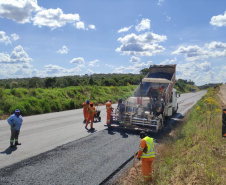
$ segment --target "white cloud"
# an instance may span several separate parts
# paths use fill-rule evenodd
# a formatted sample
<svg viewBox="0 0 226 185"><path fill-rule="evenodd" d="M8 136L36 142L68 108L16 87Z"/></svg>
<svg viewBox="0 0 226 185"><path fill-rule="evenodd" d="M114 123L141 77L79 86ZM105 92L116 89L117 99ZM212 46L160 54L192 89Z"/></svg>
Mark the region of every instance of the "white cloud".
<svg viewBox="0 0 226 185"><path fill-rule="evenodd" d="M130 27L125 27L120 29L119 31L118 29L118 33L125 32L129 31L133 26L128 26Z"/></svg>
<svg viewBox="0 0 226 185"><path fill-rule="evenodd" d="M158 1L157 5L161 6L161 4L162 6L165 0L158 0Z"/></svg>
<svg viewBox="0 0 226 185"><path fill-rule="evenodd" d="M19 63L24 63L32 61L32 60L24 50L22 46L19 45L15 47L11 54L12 55L10 55L6 53L0 53L0 63L10 64Z"/></svg>
<svg viewBox="0 0 226 185"><path fill-rule="evenodd" d="M48 64L50 65L45 65L44 67L45 71L44 71L49 77L49 75L53 76L57 76L72 75L78 74L79 70L80 71L82 70L78 67L70 69L68 69L61 67L57 65L56 65Z"/></svg>
<svg viewBox="0 0 226 185"><path fill-rule="evenodd" d="M2 42L6 44L6 45L11 43L9 35L8 37L4 31L0 31L0 42Z"/></svg>
<svg viewBox="0 0 226 185"><path fill-rule="evenodd" d="M89 61L89 66L94 67L97 62L99 62L99 60L95 60L90 62Z"/></svg>
<svg viewBox="0 0 226 185"><path fill-rule="evenodd" d="M158 35L154 33L148 32L145 33L140 35L137 35L133 33L128 35L122 38L123 37L121 37L117 40L123 44L118 48L115 50L118 52L123 52L123 54L132 55L147 56L151 56L159 52L161 52L166 49L165 48L155 43L166 41L164 40L167 40L167 37L163 35Z"/></svg>
<svg viewBox="0 0 226 185"><path fill-rule="evenodd" d="M134 65L128 66L127 67L123 66L118 67L114 69L113 73L139 73L139 72L141 69L149 67L152 63L152 61L148 61L147 63L134 63Z"/></svg>
<svg viewBox="0 0 226 185"><path fill-rule="evenodd" d="M25 23L30 22L32 12L35 12L40 10L41 9L37 4L37 0L7 0L3 1L4 0L0 1L0 17L5 18L11 19L19 23Z"/></svg>
<svg viewBox="0 0 226 185"><path fill-rule="evenodd" d="M90 25L88 26L90 30L91 29L95 30L95 25Z"/></svg>
<svg viewBox="0 0 226 185"><path fill-rule="evenodd" d="M226 49L226 43L218 42L212 41L214 42L212 42L208 44L206 44L206 48L207 47L210 49Z"/></svg>
<svg viewBox="0 0 226 185"><path fill-rule="evenodd" d="M80 67L84 67L85 62L83 58L81 57L77 57L79 58L73 58L70 62L70 63L75 64L77 64L79 68Z"/></svg>
<svg viewBox="0 0 226 185"><path fill-rule="evenodd" d="M20 36L14 33L12 34L11 35L12 40L14 40L15 41L20 39Z"/></svg>
<svg viewBox="0 0 226 185"><path fill-rule="evenodd" d="M87 69L86 73L89 74L94 74L94 71L90 70L91 69Z"/></svg>
<svg viewBox="0 0 226 185"><path fill-rule="evenodd" d="M66 23L74 23L75 21L79 21L79 15L77 14L64 14L62 10L59 8L55 9L43 9L37 13L33 19L33 25L36 25L40 27L45 26L49 27L52 29L58 28L66 25Z"/></svg>
<svg viewBox="0 0 226 185"><path fill-rule="evenodd" d="M167 22L169 22L171 19L171 17L167 16L166 17Z"/></svg>
<svg viewBox="0 0 226 185"><path fill-rule="evenodd" d="M150 28L150 24L151 20L147 19L142 19L142 21L136 26L135 27L136 31L141 32L139 31L149 30Z"/></svg>
<svg viewBox="0 0 226 185"><path fill-rule="evenodd" d="M211 70L212 68L210 62L205 61L205 62L199 64L198 62L197 66L201 69L203 70L201 71L207 72Z"/></svg>
<svg viewBox="0 0 226 185"><path fill-rule="evenodd" d="M166 60L160 63L160 65L174 64L178 63L177 62L177 58L175 57L176 58L169 60L171 59L166 59Z"/></svg>
<svg viewBox="0 0 226 185"><path fill-rule="evenodd" d="M75 23L75 27L78 29L82 29L85 30L85 24L82 22L80 21Z"/></svg>
<svg viewBox="0 0 226 185"><path fill-rule="evenodd" d="M214 26L223 27L221 26L226 26L226 12L224 12L224 15L220 15L214 16L211 18L210 24Z"/></svg>
<svg viewBox="0 0 226 185"><path fill-rule="evenodd" d="M132 56L130 60L131 63L136 63L140 62L140 58L138 57Z"/></svg>
<svg viewBox="0 0 226 185"><path fill-rule="evenodd" d="M66 46L61 46L63 47L56 52L62 54L67 54L69 50Z"/></svg>
<svg viewBox="0 0 226 185"><path fill-rule="evenodd" d="M11 41L15 41L19 39L20 39L19 35L18 35L14 33L10 35L12 36L7 36L5 32L4 31L0 31L0 44L2 42L6 44L7 46L7 44L11 44L13 42Z"/></svg>
<svg viewBox="0 0 226 185"><path fill-rule="evenodd" d="M110 68L114 69L115 67L114 66L109 64L105 64L105 67L106 65L109 69Z"/></svg>
<svg viewBox="0 0 226 185"><path fill-rule="evenodd" d="M185 54L185 57L187 61L194 61L201 60L205 60L209 58L213 58L226 57L226 43L216 42L212 42L208 44L206 44L202 47L196 45L192 46L187 46L189 47L182 46L178 48L178 49L173 52L171 53L176 55L181 54Z"/></svg>

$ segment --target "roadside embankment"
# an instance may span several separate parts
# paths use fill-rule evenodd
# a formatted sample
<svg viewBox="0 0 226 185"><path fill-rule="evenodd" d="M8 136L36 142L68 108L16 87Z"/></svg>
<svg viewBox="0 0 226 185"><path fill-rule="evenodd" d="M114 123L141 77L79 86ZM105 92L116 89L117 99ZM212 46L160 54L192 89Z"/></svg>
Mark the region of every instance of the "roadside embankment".
<svg viewBox="0 0 226 185"><path fill-rule="evenodd" d="M0 119L6 118L9 115L13 113L16 109L20 109L23 116L55 112L74 109L81 108L82 104L85 100L89 99L95 103L106 103L110 99L112 99L112 102L117 102L118 98L126 99L128 97L132 95L134 90L137 86L135 85L131 85L127 86L81 86L61 88L34 88L30 89L24 88L4 89L0 88Z"/></svg>
<svg viewBox="0 0 226 185"><path fill-rule="evenodd" d="M160 185L177 184L225 184L226 180L226 139L221 137L222 121L220 104L220 100L217 94L219 88L215 89L210 89L206 95L196 104L184 119L180 127L174 130L156 145L156 157L153 164L153 177L152 181L145 184L162 184ZM141 180L142 178L140 168L142 163L138 162L135 167L133 167L120 178L118 180L118 184L143 184Z"/></svg>

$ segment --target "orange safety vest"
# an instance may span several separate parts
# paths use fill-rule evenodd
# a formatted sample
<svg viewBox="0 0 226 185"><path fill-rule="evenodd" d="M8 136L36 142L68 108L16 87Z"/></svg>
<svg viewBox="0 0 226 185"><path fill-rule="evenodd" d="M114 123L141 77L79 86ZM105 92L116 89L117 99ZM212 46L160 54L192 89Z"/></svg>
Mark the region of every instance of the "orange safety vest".
<svg viewBox="0 0 226 185"><path fill-rule="evenodd" d="M112 107L110 102L107 102L106 105L106 110L107 112L111 112L113 108Z"/></svg>
<svg viewBox="0 0 226 185"><path fill-rule="evenodd" d="M94 106L92 107L89 106L88 110L89 116L94 116L96 113L95 107Z"/></svg>

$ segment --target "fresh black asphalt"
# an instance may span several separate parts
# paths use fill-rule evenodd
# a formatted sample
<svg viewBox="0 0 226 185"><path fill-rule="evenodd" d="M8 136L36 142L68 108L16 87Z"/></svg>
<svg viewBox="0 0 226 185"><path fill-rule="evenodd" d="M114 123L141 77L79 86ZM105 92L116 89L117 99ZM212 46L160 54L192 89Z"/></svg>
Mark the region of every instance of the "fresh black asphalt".
<svg viewBox="0 0 226 185"><path fill-rule="evenodd" d="M111 130L113 131L103 130L104 131L96 132L89 136L69 143L52 150L4 168L0 170L0 185L6 185L10 184L15 185L22 185L26 184L33 185L58 184L87 185L91 184L92 185L100 184L110 175L131 157L138 150L140 139L136 132L127 133L125 131Z"/></svg>

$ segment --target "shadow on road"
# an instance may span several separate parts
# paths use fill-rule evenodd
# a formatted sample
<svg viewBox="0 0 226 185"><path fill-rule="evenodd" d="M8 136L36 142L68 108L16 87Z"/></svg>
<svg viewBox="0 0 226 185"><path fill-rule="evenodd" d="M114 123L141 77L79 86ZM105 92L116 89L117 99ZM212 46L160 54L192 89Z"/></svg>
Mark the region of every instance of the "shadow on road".
<svg viewBox="0 0 226 185"><path fill-rule="evenodd" d="M4 154L9 155L13 152L17 150L17 147L13 147L12 149L12 147L8 147L5 151L1 152L0 153L0 154Z"/></svg>

